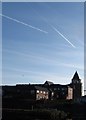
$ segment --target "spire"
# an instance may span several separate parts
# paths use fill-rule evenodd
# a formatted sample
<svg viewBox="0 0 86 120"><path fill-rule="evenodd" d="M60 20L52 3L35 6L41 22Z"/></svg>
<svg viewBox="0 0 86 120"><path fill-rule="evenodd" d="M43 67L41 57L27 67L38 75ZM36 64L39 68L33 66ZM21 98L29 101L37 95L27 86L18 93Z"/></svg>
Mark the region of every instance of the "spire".
<svg viewBox="0 0 86 120"><path fill-rule="evenodd" d="M78 71L76 71L72 79L75 80L73 79L79 80L79 76L77 72Z"/></svg>

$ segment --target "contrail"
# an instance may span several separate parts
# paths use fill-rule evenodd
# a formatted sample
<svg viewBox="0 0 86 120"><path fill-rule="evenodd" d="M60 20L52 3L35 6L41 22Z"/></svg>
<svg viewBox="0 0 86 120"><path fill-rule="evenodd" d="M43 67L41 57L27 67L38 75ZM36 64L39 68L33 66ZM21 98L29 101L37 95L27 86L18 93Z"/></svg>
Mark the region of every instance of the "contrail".
<svg viewBox="0 0 86 120"><path fill-rule="evenodd" d="M74 48L76 48L66 37L53 26L52 27L52 23L51 25L48 20L44 17L39 14L39 12L38 12L34 9L33 9L36 14L40 16L39 17L43 18L41 19L43 20L50 26L62 37Z"/></svg>
<svg viewBox="0 0 86 120"><path fill-rule="evenodd" d="M0 14L0 16L4 17L11 20L24 25L36 30L37 30L44 33L48 33L48 32L38 28L28 24L18 20L10 17L3 14Z"/></svg>
<svg viewBox="0 0 86 120"><path fill-rule="evenodd" d="M47 19L41 16L44 21L50 26L62 37L74 48L76 48L64 35L60 32L52 25L47 21Z"/></svg>
<svg viewBox="0 0 86 120"><path fill-rule="evenodd" d="M54 27L55 26L50 25L56 32L68 42L72 47L76 48L65 36Z"/></svg>

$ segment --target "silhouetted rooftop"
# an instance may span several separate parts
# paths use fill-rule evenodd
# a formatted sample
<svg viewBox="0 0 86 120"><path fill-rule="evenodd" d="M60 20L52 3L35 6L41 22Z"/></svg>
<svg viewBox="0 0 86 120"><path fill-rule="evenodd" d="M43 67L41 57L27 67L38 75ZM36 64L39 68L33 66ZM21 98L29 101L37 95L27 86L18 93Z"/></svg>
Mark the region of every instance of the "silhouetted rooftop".
<svg viewBox="0 0 86 120"><path fill-rule="evenodd" d="M72 79L76 79L79 80L79 76L77 72L78 71L76 71Z"/></svg>
<svg viewBox="0 0 86 120"><path fill-rule="evenodd" d="M50 81L47 81L43 84L46 85L50 85L54 84L54 83Z"/></svg>

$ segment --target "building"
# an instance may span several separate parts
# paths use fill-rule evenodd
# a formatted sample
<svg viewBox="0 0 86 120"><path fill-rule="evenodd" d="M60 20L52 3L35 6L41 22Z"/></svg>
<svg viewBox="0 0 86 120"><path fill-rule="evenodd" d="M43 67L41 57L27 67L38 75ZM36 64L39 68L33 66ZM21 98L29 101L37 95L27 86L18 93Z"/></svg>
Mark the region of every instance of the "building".
<svg viewBox="0 0 86 120"><path fill-rule="evenodd" d="M82 96L81 97L76 99L75 103L79 103L84 104L86 105L86 95Z"/></svg>
<svg viewBox="0 0 86 120"><path fill-rule="evenodd" d="M72 81L70 85L73 89L73 99L76 99L81 97L82 95L82 86L81 79L80 79L78 74L77 71L76 71L72 79Z"/></svg>
<svg viewBox="0 0 86 120"><path fill-rule="evenodd" d="M70 84L65 85L57 84L52 83L54 82L47 81L43 84L29 84L25 85L23 84L22 86L22 84L14 86L3 86L2 89L3 93L2 91L3 98L13 98L24 99L37 100L46 99L53 100L66 99L64 100L68 99L67 100L80 98L82 95L82 86L81 79L80 79L78 74L77 71L76 71L74 75Z"/></svg>
<svg viewBox="0 0 86 120"><path fill-rule="evenodd" d="M16 88L16 86L2 86L2 98L15 98L17 93Z"/></svg>
<svg viewBox="0 0 86 120"><path fill-rule="evenodd" d="M68 100L73 99L73 87L72 89L69 85L68 88L67 93L68 91L66 99Z"/></svg>
<svg viewBox="0 0 86 120"><path fill-rule="evenodd" d="M17 85L15 86L3 86L3 98L13 98L22 99L37 100L44 99L48 99L49 94L48 96L49 92L46 88L38 86L32 85Z"/></svg>

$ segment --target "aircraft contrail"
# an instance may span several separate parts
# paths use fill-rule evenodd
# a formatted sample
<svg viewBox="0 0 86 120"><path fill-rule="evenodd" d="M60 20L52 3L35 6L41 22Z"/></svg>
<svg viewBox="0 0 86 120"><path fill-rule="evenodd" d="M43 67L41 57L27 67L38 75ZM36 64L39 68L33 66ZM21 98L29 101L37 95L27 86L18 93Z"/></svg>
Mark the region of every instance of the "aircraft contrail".
<svg viewBox="0 0 86 120"><path fill-rule="evenodd" d="M38 12L34 9L33 9L36 14L40 16L38 17L41 17L43 21L44 21L56 31L60 36L64 39L74 48L76 48L64 35L53 26L52 27L52 23L51 25L48 20L44 17L39 14L39 12Z"/></svg>
<svg viewBox="0 0 86 120"><path fill-rule="evenodd" d="M46 18L42 17L42 18L47 24L53 28L53 30L54 30L64 39L74 48L76 48L65 36L52 25L48 22Z"/></svg>
<svg viewBox="0 0 86 120"><path fill-rule="evenodd" d="M50 25L56 32L68 42L72 47L76 48L65 36L54 27L55 26Z"/></svg>
<svg viewBox="0 0 86 120"><path fill-rule="evenodd" d="M44 33L48 33L48 32L38 28L28 24L18 20L10 17L3 14L0 14L0 16L4 17L11 20L24 25L36 30L37 30Z"/></svg>

